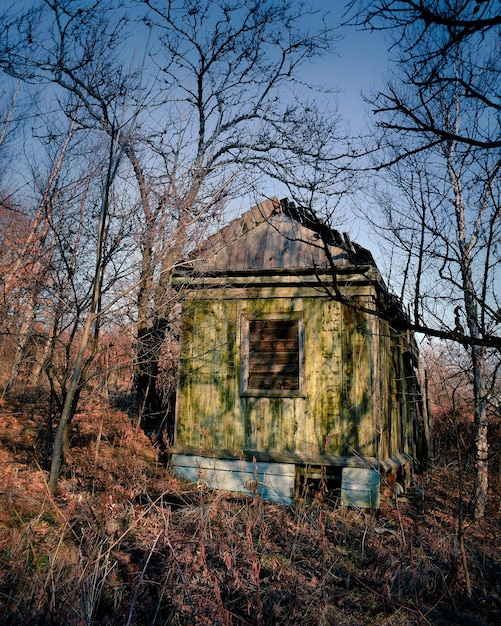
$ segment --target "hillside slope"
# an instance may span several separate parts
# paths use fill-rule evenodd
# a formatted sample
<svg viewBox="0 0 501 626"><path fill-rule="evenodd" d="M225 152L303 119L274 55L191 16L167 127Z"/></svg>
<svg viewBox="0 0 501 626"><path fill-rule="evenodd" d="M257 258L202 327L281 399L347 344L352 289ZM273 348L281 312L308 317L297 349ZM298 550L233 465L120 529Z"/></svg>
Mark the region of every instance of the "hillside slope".
<svg viewBox="0 0 501 626"><path fill-rule="evenodd" d="M136 429L124 411L89 403L76 417L58 499L50 498L46 486L44 439L45 409L25 401L21 404L3 399L0 405L0 604L3 624L106 625L200 624L241 625L322 625L498 624L501 620L501 523L498 493L494 484L488 518L476 524L466 515L463 521L463 543L458 533L459 477L454 458L418 481L408 499L385 502L379 512L341 509L328 493L311 494L294 508L264 502L257 498L237 498L178 481L160 461L150 441ZM469 473L463 479L465 493L470 493Z"/></svg>

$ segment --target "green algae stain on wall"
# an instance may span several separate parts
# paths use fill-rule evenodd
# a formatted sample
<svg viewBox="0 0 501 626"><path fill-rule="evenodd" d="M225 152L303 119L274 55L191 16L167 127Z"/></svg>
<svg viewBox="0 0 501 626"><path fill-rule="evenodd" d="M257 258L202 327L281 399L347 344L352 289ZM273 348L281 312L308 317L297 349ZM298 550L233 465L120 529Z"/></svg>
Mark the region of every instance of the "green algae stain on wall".
<svg viewBox="0 0 501 626"><path fill-rule="evenodd" d="M177 444L200 447L336 454L345 453L348 446L354 448L358 443L354 432L360 425L360 417L368 411L357 396L357 372L357 360L367 357L362 318L354 318L351 312L341 314L341 304L318 298L276 298L234 301L230 300L192 301L186 303L182 331L181 368L178 397ZM250 311L254 314L301 312L304 319L304 361L305 397L254 397L242 398L240 392L241 342L240 327L242 315ZM348 329L355 335L355 345L341 334ZM342 402L347 401L357 410L342 409Z"/></svg>
<svg viewBox="0 0 501 626"><path fill-rule="evenodd" d="M372 401L373 388L371 358L371 336L367 313L352 306L342 305L342 321L343 325L342 338L342 392L341 399L343 428L342 437L342 454L352 454L356 452L366 455L374 454L374 435Z"/></svg>

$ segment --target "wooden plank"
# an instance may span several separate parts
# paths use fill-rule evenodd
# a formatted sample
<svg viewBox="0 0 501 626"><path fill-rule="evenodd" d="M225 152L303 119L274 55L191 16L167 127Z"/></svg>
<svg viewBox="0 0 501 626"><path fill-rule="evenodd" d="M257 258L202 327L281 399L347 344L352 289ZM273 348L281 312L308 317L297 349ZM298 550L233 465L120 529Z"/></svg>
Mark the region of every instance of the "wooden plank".
<svg viewBox="0 0 501 626"><path fill-rule="evenodd" d="M375 427L372 403L374 394L372 373L374 368L373 359L371 328L369 321L369 314L348 305L342 305L342 313L343 333L342 337L343 353L343 370L342 409L343 423L342 438L344 450L353 450L363 455L371 456L376 454L375 439ZM363 298L357 298L357 302L366 307L367 303Z"/></svg>
<svg viewBox="0 0 501 626"><path fill-rule="evenodd" d="M179 454L231 460L245 460L263 462L307 465L370 468L377 470L383 469L387 470L399 467L412 461L412 457L406 454L401 454L385 459L377 459L373 457L337 455L310 454L298 452L245 450L213 449L198 447L175 445L171 449L172 454Z"/></svg>
<svg viewBox="0 0 501 626"><path fill-rule="evenodd" d="M274 391L278 395L284 395L288 390L302 396L301 388L304 378L301 365L302 361L303 328L302 313L290 306L291 311L283 310L284 305L287 301L273 301L274 307L268 316L265 310L269 308L271 303L261 300L254 303L254 311L242 313L242 352L241 356L242 368L242 388L246 397L257 396L264 391L264 395Z"/></svg>
<svg viewBox="0 0 501 626"><path fill-rule="evenodd" d="M243 418L240 414L240 402L238 372L240 355L239 336L239 327L240 319L237 313L237 303L219 300L208 302L192 301L185 303L184 317L181 336L180 367L176 413L176 441L185 445L203 445L209 447L229 447L240 448L244 443L244 433Z"/></svg>
<svg viewBox="0 0 501 626"><path fill-rule="evenodd" d="M410 464L413 460L412 456L408 454L404 453L399 453L387 458L386 458L381 461L381 468L387 471L389 471L393 469L397 469L405 465Z"/></svg>
<svg viewBox="0 0 501 626"><path fill-rule="evenodd" d="M249 362L254 365L254 371L261 365L266 367L266 368L279 365L296 365L296 370L299 365L299 355L296 344L296 349L292 351L262 352L257 352L249 351Z"/></svg>
<svg viewBox="0 0 501 626"><path fill-rule="evenodd" d="M275 287L299 285L307 287L315 287L319 296L325 297L325 291L318 288L322 285L326 287L332 284L332 275L326 274L318 274L311 270L305 271L296 270L284 272L248 273L233 274L229 271L217 276L191 275L174 277L172 281L173 287L181 287L185 290L197 290L204 287L213 291L217 288L247 286L251 283L261 287L271 286ZM367 273L361 273L361 269L356 271L344 272L340 275L336 275L336 286L343 289L348 288L352 291L358 291L362 288L370 287L375 283L368 278Z"/></svg>
<svg viewBox="0 0 501 626"><path fill-rule="evenodd" d="M285 353L298 351L298 338L297 338L290 340L280 340L276 339L255 341L255 339L250 339L249 345L250 351L256 355L257 351L268 354L273 353L279 353L283 352Z"/></svg>
<svg viewBox="0 0 501 626"><path fill-rule="evenodd" d="M300 386L297 371L295 377L291 379L291 373L283 374L277 373L270 370L265 372L253 372L249 375L248 382L247 394L254 392L276 390L274 391L284 390L299 391Z"/></svg>
<svg viewBox="0 0 501 626"><path fill-rule="evenodd" d="M270 319L250 319L249 323L250 341L277 341L281 339L292 339L297 341L298 332L297 327L297 320L283 319L277 320L272 318Z"/></svg>
<svg viewBox="0 0 501 626"><path fill-rule="evenodd" d="M299 280L297 286L290 286L258 287L257 282L248 280L246 285L241 287L221 286L221 289L208 289L202 288L199 290L186 290L180 295L193 300L229 300L233 301L238 300L272 299L283 298L321 298L325 300L325 292L317 286L307 287Z"/></svg>
<svg viewBox="0 0 501 626"><path fill-rule="evenodd" d="M315 394L313 402L312 411L315 421L315 437L318 443L315 452L332 455L342 455L347 452L343 450L341 401L342 393L342 331L341 308L340 303L328 300L323 302L312 299L308 300L313 324L308 336L310 350L312 357L308 373L315 386L313 390Z"/></svg>

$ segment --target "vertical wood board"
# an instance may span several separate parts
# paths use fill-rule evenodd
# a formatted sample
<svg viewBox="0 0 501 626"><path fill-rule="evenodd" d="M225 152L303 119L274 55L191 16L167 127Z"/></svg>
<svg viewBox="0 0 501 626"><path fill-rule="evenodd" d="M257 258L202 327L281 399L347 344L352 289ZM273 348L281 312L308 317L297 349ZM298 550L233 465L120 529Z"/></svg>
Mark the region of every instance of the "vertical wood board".
<svg viewBox="0 0 501 626"><path fill-rule="evenodd" d="M375 437L372 404L373 385L372 380L372 337L367 313L349 305L343 305L342 325L343 367L342 396L341 400L343 413L342 454L357 452L363 455L371 456L374 452ZM367 306L366 300L361 300L360 305Z"/></svg>

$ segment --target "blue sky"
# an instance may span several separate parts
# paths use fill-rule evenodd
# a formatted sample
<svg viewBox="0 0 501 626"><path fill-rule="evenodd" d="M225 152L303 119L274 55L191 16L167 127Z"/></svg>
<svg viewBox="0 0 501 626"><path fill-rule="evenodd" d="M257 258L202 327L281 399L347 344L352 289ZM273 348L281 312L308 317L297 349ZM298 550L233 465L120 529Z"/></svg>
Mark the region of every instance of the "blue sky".
<svg viewBox="0 0 501 626"><path fill-rule="evenodd" d="M338 111L342 118L341 124L349 129L353 136L367 134L367 123L374 123L370 109L362 99L362 93L368 96L384 88L388 72L389 62L388 45L382 32L367 32L358 27L342 27L339 32L340 39L336 44L336 54L317 62L310 68L313 79L339 91L337 97ZM371 250L376 260L384 257L372 230L364 220L357 218L347 228L355 241ZM345 0L312 0L311 6L330 12L328 24L335 27L343 22ZM346 207L348 214L350 210L348 201Z"/></svg>
<svg viewBox="0 0 501 626"><path fill-rule="evenodd" d="M337 95L338 111L342 118L340 132L344 132L344 127L349 128L352 135L365 134L365 116L370 117L367 107L361 97L361 92L370 94L384 83L384 76L387 70L387 48L381 33L371 33L352 27L345 27L339 30L340 39L335 44L336 53L305 67L305 79L310 82L328 87L340 91ZM338 27L343 19L344 8L346 0L310 0L309 7L314 10L319 9L319 15L329 11L327 22L329 26ZM364 225L354 224L353 237L365 246L365 242L360 240L363 235ZM20 0L30 5L33 0ZM278 188L272 192L280 195ZM245 210L248 206L242 206L240 210Z"/></svg>
<svg viewBox="0 0 501 626"><path fill-rule="evenodd" d="M373 123L372 114L362 98L361 92L368 96L384 87L388 70L388 52L387 45L381 32L372 33L353 26L340 28L334 54L323 58L305 66L302 74L307 82L333 89L338 92L335 98L341 119L339 130L341 135L346 133L352 136L367 135L368 130L367 123ZM371 250L376 260L382 256L375 234L366 221L353 215L352 200L347 197L343 207L347 219L345 223L341 214L339 224L332 223L332 227L348 231L353 240ZM332 27L338 27L343 20L345 0L312 0L311 7L323 13L328 12L327 24ZM267 190L272 195L282 196L288 193L275 184ZM237 208L237 213L248 209L245 199Z"/></svg>
<svg viewBox="0 0 501 626"><path fill-rule="evenodd" d="M360 95L362 91L368 95L384 85L388 64L388 56L387 45L381 32L373 32L363 31L360 27L341 27L339 34L341 38L336 44L336 54L329 58L325 58L311 66L311 73L309 77L330 87L339 89L338 101L339 111L347 123L356 131L363 123L367 108ZM328 24L332 26L338 26L343 20L345 0L312 0L311 7L323 11L329 11Z"/></svg>

